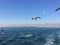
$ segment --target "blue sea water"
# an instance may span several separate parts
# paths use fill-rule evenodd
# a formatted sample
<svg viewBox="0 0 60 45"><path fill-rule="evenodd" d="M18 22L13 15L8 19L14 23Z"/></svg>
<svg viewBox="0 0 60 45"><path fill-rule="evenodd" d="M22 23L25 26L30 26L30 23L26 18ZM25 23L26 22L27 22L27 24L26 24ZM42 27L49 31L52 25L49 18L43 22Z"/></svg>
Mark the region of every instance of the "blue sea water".
<svg viewBox="0 0 60 45"><path fill-rule="evenodd" d="M4 27L4 32L2 32L2 28L0 28L0 45L60 45L60 28L46 28L42 27L44 28L34 27Z"/></svg>

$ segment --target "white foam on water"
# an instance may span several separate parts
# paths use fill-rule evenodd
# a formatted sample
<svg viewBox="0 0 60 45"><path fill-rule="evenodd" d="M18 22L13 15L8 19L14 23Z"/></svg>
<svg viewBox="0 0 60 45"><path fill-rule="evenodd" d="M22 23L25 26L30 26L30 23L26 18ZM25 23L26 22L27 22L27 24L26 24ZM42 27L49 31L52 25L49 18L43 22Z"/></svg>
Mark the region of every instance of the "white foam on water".
<svg viewBox="0 0 60 45"><path fill-rule="evenodd" d="M54 41L53 43L54 39L47 38L47 42L43 45L54 45Z"/></svg>
<svg viewBox="0 0 60 45"><path fill-rule="evenodd" d="M27 38L28 37L32 37L33 35L32 34L28 34L28 35L23 36Z"/></svg>

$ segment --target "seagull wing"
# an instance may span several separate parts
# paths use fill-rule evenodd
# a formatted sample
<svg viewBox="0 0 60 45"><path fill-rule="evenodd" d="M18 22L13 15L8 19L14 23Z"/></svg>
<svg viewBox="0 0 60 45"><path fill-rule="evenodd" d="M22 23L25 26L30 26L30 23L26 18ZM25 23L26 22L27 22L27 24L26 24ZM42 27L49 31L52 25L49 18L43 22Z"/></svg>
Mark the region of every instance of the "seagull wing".
<svg viewBox="0 0 60 45"><path fill-rule="evenodd" d="M54 11L56 11L60 10L60 8L58 8Z"/></svg>

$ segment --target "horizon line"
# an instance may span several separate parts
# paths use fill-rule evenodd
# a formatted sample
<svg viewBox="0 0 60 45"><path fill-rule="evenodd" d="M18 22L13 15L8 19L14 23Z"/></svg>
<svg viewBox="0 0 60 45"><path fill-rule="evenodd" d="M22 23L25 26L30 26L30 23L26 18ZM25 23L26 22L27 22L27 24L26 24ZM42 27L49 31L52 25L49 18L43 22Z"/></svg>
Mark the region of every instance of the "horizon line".
<svg viewBox="0 0 60 45"><path fill-rule="evenodd" d="M37 24L0 24L0 27L22 27L26 26L31 27L29 26L38 27L60 27L60 23L41 23Z"/></svg>

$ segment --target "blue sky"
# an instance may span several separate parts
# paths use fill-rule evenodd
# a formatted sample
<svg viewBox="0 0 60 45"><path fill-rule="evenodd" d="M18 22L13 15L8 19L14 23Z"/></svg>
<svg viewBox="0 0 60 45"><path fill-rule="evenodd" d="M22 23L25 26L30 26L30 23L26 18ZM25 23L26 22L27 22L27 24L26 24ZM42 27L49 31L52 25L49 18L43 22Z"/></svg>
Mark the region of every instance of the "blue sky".
<svg viewBox="0 0 60 45"><path fill-rule="evenodd" d="M55 12L54 10L59 7L60 7L60 0L0 0L0 24L16 24L21 23L19 24L24 23L26 24L33 23L31 24L36 23L54 23L52 22L56 23L55 22L59 23L60 21L60 11ZM41 19L34 21L36 20L31 20L32 17L36 17L34 16L40 16L41 18Z"/></svg>

